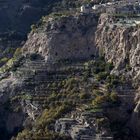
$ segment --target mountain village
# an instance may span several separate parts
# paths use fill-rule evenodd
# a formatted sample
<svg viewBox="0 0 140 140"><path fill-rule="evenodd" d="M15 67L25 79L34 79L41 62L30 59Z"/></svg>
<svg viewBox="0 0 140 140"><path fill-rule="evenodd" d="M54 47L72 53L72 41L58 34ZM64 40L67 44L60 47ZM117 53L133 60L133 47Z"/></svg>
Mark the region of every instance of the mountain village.
<svg viewBox="0 0 140 140"><path fill-rule="evenodd" d="M98 14L99 13L105 13L113 17L115 17L116 21L115 19L112 23L112 21L110 21L110 24L119 25L117 26L121 25L132 26L136 26L140 24L140 0L134 1L136 0L128 0L124 1L116 1L112 2L104 3L101 2L100 4L91 6L90 4L82 5L80 10L81 12L81 13L85 14L94 13Z"/></svg>

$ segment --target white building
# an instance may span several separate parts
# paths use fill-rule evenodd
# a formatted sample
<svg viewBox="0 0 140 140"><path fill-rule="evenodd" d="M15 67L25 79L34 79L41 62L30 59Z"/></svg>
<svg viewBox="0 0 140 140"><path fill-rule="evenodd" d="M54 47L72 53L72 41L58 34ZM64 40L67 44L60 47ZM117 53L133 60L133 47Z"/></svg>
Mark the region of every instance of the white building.
<svg viewBox="0 0 140 140"><path fill-rule="evenodd" d="M91 8L94 10L98 10L98 8L102 7L99 5L95 5Z"/></svg>
<svg viewBox="0 0 140 140"><path fill-rule="evenodd" d="M81 8L81 13L90 13L91 9L92 8L88 5L82 5Z"/></svg>

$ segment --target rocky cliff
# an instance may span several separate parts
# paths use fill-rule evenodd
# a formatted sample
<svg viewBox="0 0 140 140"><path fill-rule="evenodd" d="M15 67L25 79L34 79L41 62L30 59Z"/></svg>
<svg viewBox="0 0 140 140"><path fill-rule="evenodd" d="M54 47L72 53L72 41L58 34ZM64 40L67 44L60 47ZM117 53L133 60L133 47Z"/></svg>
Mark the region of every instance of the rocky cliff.
<svg viewBox="0 0 140 140"><path fill-rule="evenodd" d="M139 128L139 91L137 91L139 84L139 27L135 26L118 26L114 23L114 19L105 14L101 15L100 19L94 14L59 14L48 17L44 17L39 27L34 27L28 37L28 39L22 49L22 62L19 58L16 65L12 65L7 71L8 75L1 78L0 85L0 100L3 106L6 107L12 103L16 103L12 109L11 114L13 115L8 115L8 122L13 121L12 126L6 123L6 118L2 117L6 130L9 133L17 134L20 129L24 129L15 139L26 140L33 138L38 139L46 137L52 139L80 139L84 138L91 139L95 138L98 139L106 138L115 139L129 139L136 140L140 137L138 132ZM16 124L15 115L18 111L19 115L18 120ZM54 68L49 70L50 65ZM18 110L15 106L21 107ZM16 132L14 130L18 128Z"/></svg>
<svg viewBox="0 0 140 140"><path fill-rule="evenodd" d="M139 128L139 120L136 114L136 110L138 112L139 101L135 102L134 99L135 95L137 97L139 93L136 91L139 86L139 77L140 79L139 70L139 49L140 51L139 42L139 28L138 26L118 25L114 23L116 19L106 14L102 14L99 21L95 15L90 15L86 15L70 16L61 18L56 20L50 19L46 22L44 27L35 31L30 34L26 43L23 48L24 52L33 53L37 53L44 57L47 62L55 61L63 59L72 59L70 58L78 59L89 58L96 55L98 51L100 55L104 56L107 62L113 63L114 67L111 73L117 75L123 75L130 84L131 82L133 87L131 90L128 86L119 93L124 92L124 94L128 94L128 98L132 100L126 99L129 103L128 107L129 106L133 107L136 102L136 108L134 109L134 113L130 114L128 118L128 126L132 122L137 120L137 127L132 127L133 131ZM138 130L137 135L139 136ZM120 113L121 115L121 110ZM98 25L97 22L98 21ZM131 119L132 116L132 120Z"/></svg>
<svg viewBox="0 0 140 140"><path fill-rule="evenodd" d="M110 23L110 21L116 20L106 14L102 14L98 22L98 16L91 14L85 15L81 14L77 14L77 16L72 15L70 16L60 15L57 17L52 17L44 19L43 25L37 29L36 29L29 34L27 41L23 47L23 51L24 55L27 54L31 54L36 53L42 56L48 62L53 61L57 61L63 59L83 59L98 55L104 55L107 62L113 63L115 67L112 72L118 75L123 73L129 79L134 80L136 85L139 83L139 47L139 26L132 26L120 25L118 26L114 23Z"/></svg>
<svg viewBox="0 0 140 140"><path fill-rule="evenodd" d="M135 104L135 109L133 110L132 117L132 121L129 122L133 130L138 136L139 134L138 130L139 128L139 116L138 118L139 110L139 97L140 91L139 93L140 73L140 56L139 58L140 52L140 37L139 39L140 31L139 26L133 26L124 24L120 25L115 24L115 22L113 18L108 15L104 14L103 13L101 17L100 18L96 33L96 39L95 37L96 46L99 50L100 54L104 55L106 60L106 61L110 62L114 62L113 63L115 67L112 72L118 75L120 74L124 75L127 79L127 80L132 82L133 85L137 91L132 91L132 93L129 89L124 92L130 92L135 95L136 99L134 100ZM128 98L132 98L131 96Z"/></svg>
<svg viewBox="0 0 140 140"><path fill-rule="evenodd" d="M140 48L140 39L139 37L140 31L138 26L130 26L123 24L125 25L118 25L118 26L111 22L114 22L112 17L107 16L109 15L103 14L100 18L96 33L96 39L95 37L96 47L100 50L100 54L104 55L106 60L106 61L111 62L115 65L114 71L112 72L119 73L123 73L133 80L135 80L135 85L137 80L137 84L139 83L140 73L139 75L140 69L140 60L139 56Z"/></svg>
<svg viewBox="0 0 140 140"><path fill-rule="evenodd" d="M57 61L63 59L84 59L92 57L90 56L94 56L98 53L97 52L94 41L96 28L97 26L98 21L98 17L96 15L92 14L86 15L80 14L76 15L78 16L74 15L69 16L61 15L55 18L49 18L45 21L44 25L35 31L33 31L29 34L28 39L26 43L23 47L23 53L26 54L26 52L31 54L32 53L36 53L41 55L48 62L53 61Z"/></svg>

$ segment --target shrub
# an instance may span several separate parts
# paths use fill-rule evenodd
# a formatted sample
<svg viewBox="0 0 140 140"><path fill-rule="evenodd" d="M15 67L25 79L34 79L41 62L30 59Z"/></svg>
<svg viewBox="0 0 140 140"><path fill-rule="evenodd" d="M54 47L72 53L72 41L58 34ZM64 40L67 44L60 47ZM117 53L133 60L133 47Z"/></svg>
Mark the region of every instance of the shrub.
<svg viewBox="0 0 140 140"><path fill-rule="evenodd" d="M120 78L120 83L122 83L122 84L126 82L126 79L124 75L123 74Z"/></svg>
<svg viewBox="0 0 140 140"><path fill-rule="evenodd" d="M64 114L70 111L71 107L71 106L63 104L61 105L52 107L48 110L45 109L40 117L38 118L37 123L37 127L40 127L38 128L43 127L44 128L45 127L49 127L51 123L54 123L54 120L60 117Z"/></svg>
<svg viewBox="0 0 140 140"><path fill-rule="evenodd" d="M108 119L106 118L98 118L97 117L96 122L98 126L98 128L108 127Z"/></svg>
<svg viewBox="0 0 140 140"><path fill-rule="evenodd" d="M15 59L16 58L20 56L21 54L21 48L17 48L14 54Z"/></svg>
<svg viewBox="0 0 140 140"><path fill-rule="evenodd" d="M109 90L113 88L115 86L110 83L107 83L106 88Z"/></svg>
<svg viewBox="0 0 140 140"><path fill-rule="evenodd" d="M100 96L104 95L104 93L98 90L94 90L96 91L93 91L93 94L96 96Z"/></svg>
<svg viewBox="0 0 140 140"><path fill-rule="evenodd" d="M84 75L84 80L86 80L89 76L90 78L91 73L90 69L89 68L83 73Z"/></svg>
<svg viewBox="0 0 140 140"><path fill-rule="evenodd" d="M114 67L113 63L107 63L106 65L106 69L107 71L111 71Z"/></svg>
<svg viewBox="0 0 140 140"><path fill-rule="evenodd" d="M80 99L89 99L90 97L90 95L86 93L81 93L80 95Z"/></svg>
<svg viewBox="0 0 140 140"><path fill-rule="evenodd" d="M36 25L32 24L34 25L31 25L31 29L34 33L35 32L37 28Z"/></svg>
<svg viewBox="0 0 140 140"><path fill-rule="evenodd" d="M126 71L131 71L132 69L132 67L128 64L126 64Z"/></svg>
<svg viewBox="0 0 140 140"><path fill-rule="evenodd" d="M0 65L6 64L5 63L9 60L7 59L9 58L5 57L1 59L0 60Z"/></svg>
<svg viewBox="0 0 140 140"><path fill-rule="evenodd" d="M113 93L110 94L110 98L113 103L119 102L118 101L118 95L117 94L113 92Z"/></svg>
<svg viewBox="0 0 140 140"><path fill-rule="evenodd" d="M108 95L105 95L101 96L97 96L92 102L93 105L96 106L102 106L102 105L107 103L109 99Z"/></svg>
<svg viewBox="0 0 140 140"><path fill-rule="evenodd" d="M109 86L110 84L112 88L113 85L113 87L117 86L120 82L120 80L118 76L113 75L109 75L106 80L106 83L107 81Z"/></svg>
<svg viewBox="0 0 140 140"><path fill-rule="evenodd" d="M96 77L98 81L103 80L105 80L109 74L106 72L103 72L99 73Z"/></svg>
<svg viewBox="0 0 140 140"><path fill-rule="evenodd" d="M66 90L69 91L70 91L77 87L78 87L78 80L75 78L70 78L66 81L66 85L65 83L64 88L68 89Z"/></svg>

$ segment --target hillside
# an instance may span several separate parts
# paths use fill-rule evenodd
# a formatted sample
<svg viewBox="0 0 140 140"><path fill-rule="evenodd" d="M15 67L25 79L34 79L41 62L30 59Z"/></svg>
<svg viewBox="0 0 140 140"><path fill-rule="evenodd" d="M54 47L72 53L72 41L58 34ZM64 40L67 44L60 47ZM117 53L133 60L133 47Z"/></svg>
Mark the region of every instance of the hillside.
<svg viewBox="0 0 140 140"><path fill-rule="evenodd" d="M13 0L15 1L7 0L1 0L0 3L0 33L7 32L12 32L12 31L25 35L30 31L30 27L31 25L36 23L42 16L47 15L53 11L54 12L60 11L67 10L70 8L74 8L78 7L83 3L87 3L90 1L86 0L47 0L48 1L44 0ZM95 1L97 3L101 2L99 1ZM93 2L94 4L94 0Z"/></svg>
<svg viewBox="0 0 140 140"><path fill-rule="evenodd" d="M21 48L21 47L25 42L27 38L28 33L30 32L31 28L32 25L37 23L42 17L51 13L52 12L63 11L71 9L75 9L75 8L80 6L85 0L70 0L72 1L66 0L28 0L13 0L15 1L7 0L1 0L0 3L0 53L1 51L0 60L0 66L1 66L7 62L12 56L13 58L14 52L15 52L17 48Z"/></svg>
<svg viewBox="0 0 140 140"><path fill-rule="evenodd" d="M53 12L64 12L68 10L74 11L82 5L90 2L91 5L99 3L101 1L77 0L50 0L44 1L46 0L13 0L15 1L7 0L1 0L0 3L0 52L1 52L0 59L0 66L1 66L7 62L14 54L17 48L21 48L25 42L27 38L27 36L34 24L39 24L39 21L42 17L47 15ZM103 1L101 2L105 2L107 1Z"/></svg>
<svg viewBox="0 0 140 140"><path fill-rule="evenodd" d="M52 13L42 17L37 23L31 26L31 30L24 42L20 43L23 39L18 36L15 31L10 35L4 35L9 38L2 40L2 45L6 43L14 45L21 45L21 48L15 49L12 56L8 52L3 55L9 57L0 68L0 138L3 140L58 140L90 140L95 139L99 140L103 139L122 140L140 140L139 127L140 129L139 114L140 110L139 105L139 82L140 78L139 73L139 25L119 21L125 20L124 15L115 14L113 15L107 13L97 12L92 12L82 13L78 7L81 2L85 3L86 1L64 1L54 3L50 1ZM23 2L37 8L40 7L46 8L46 1L24 1ZM137 17L133 18L129 15L133 21L139 20ZM72 5L73 9L69 9Z"/></svg>

